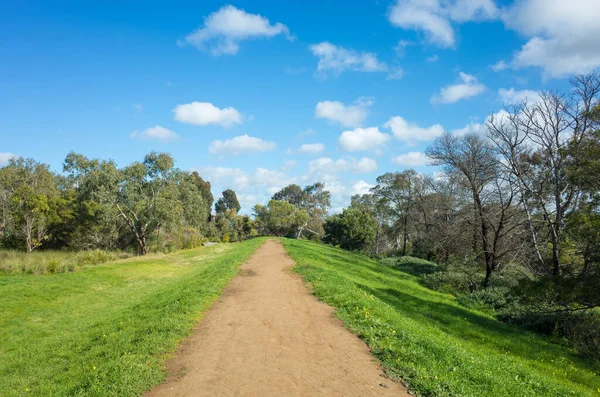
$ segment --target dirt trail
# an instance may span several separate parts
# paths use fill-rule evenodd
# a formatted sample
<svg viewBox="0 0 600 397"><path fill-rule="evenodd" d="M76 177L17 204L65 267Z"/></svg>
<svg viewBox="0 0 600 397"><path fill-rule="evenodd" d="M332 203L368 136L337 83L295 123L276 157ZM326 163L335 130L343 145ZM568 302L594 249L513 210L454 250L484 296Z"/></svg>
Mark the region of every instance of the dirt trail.
<svg viewBox="0 0 600 397"><path fill-rule="evenodd" d="M242 267L242 273L229 284L220 299L216 302L181 348L178 356L169 362L170 379L147 394L147 396L282 396L408 396L405 387L382 376L382 372L363 342L344 328L339 320L332 317L333 309L310 295L299 276L287 270L294 265L279 242L268 239Z"/></svg>

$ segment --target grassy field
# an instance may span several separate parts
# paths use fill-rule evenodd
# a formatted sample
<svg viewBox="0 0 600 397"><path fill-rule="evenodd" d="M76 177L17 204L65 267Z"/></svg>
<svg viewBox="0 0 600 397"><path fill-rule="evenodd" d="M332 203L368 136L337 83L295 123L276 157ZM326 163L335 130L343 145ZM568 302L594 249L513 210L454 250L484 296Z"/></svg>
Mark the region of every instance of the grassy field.
<svg viewBox="0 0 600 397"><path fill-rule="evenodd" d="M38 275L0 275L0 396L136 396L164 379L164 362L190 330L199 317L219 295L225 285L237 272L239 267L264 240L254 239L239 244L219 245L146 258L132 258L86 269L73 273Z"/></svg>
<svg viewBox="0 0 600 397"><path fill-rule="evenodd" d="M399 378L420 396L600 396L600 364L582 360L571 350L545 338L502 323L483 313L461 307L452 296L436 292L419 285L415 276L381 265L363 256L325 245L295 240L282 240L289 254L299 264L294 268L312 287L318 298L337 308L337 315L350 330L365 340L391 377Z"/></svg>

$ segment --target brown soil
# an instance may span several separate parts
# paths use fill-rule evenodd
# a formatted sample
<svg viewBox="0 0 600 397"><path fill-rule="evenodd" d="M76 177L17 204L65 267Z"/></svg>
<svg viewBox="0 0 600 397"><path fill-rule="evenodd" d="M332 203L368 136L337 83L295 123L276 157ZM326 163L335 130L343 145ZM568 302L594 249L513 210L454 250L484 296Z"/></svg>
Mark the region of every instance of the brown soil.
<svg viewBox="0 0 600 397"><path fill-rule="evenodd" d="M345 329L339 320L333 318L333 309L310 294L298 275L286 270L295 264L286 254L281 243L268 239L242 267L241 273L226 288L222 296L213 306L180 349L178 356L169 362L170 377L167 382L154 388L147 396L335 396L408 396L406 389L400 384L385 377L364 343Z"/></svg>

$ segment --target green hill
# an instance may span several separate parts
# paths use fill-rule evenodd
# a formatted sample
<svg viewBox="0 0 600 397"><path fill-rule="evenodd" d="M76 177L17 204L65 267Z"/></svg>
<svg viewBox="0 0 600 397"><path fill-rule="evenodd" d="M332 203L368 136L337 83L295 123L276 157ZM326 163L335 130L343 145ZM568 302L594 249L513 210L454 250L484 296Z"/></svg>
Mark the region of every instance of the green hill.
<svg viewBox="0 0 600 397"><path fill-rule="evenodd" d="M582 359L572 350L549 338L537 335L500 322L486 314L460 306L454 297L427 289L419 284L416 277L398 270L381 265L364 256L326 245L289 239L283 242L289 254L297 263L295 269L311 286L319 299L337 308L337 315L351 331L364 340L392 378L400 379L419 395L430 396L600 396L599 365Z"/></svg>

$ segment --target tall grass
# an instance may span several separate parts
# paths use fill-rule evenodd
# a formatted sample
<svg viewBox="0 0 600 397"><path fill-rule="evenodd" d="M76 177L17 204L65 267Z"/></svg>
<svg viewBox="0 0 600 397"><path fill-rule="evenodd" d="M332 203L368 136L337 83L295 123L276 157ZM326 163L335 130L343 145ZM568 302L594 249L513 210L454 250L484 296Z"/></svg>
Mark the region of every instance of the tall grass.
<svg viewBox="0 0 600 397"><path fill-rule="evenodd" d="M503 323L484 313L461 306L453 296L433 291L419 284L417 276L378 263L364 256L328 246L305 241L283 240L286 250L297 263L295 270L311 285L318 298L337 308L337 315L350 330L366 341L374 354L383 364L388 374L405 382L414 393L423 396L471 396L475 397L524 396L600 396L600 363L583 359L573 350L548 337L541 336ZM402 263L400 267L415 274L415 265Z"/></svg>
<svg viewBox="0 0 600 397"><path fill-rule="evenodd" d="M0 250L0 273L9 274L30 274L63 273L72 272L80 269L84 267L92 266L130 257L132 254L125 252L113 252L96 249L87 251L73 252L51 251L35 251L31 253L26 253L21 251L7 250Z"/></svg>

